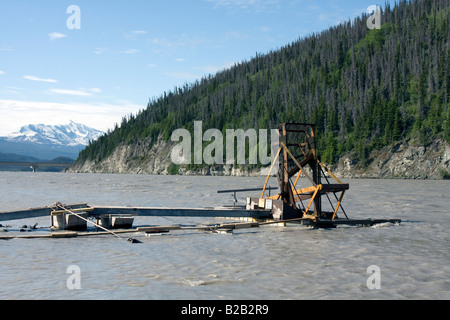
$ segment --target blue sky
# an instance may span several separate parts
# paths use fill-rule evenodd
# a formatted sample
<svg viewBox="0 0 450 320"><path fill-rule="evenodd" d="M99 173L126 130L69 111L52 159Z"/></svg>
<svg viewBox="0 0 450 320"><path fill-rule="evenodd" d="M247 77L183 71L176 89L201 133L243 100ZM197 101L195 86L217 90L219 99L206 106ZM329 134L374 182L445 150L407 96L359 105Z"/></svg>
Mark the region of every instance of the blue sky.
<svg viewBox="0 0 450 320"><path fill-rule="evenodd" d="M17 0L0 2L0 136L6 135L29 123L63 124L73 120L104 131L113 127L125 115L145 108L149 98L158 97L163 93L230 66L237 62L250 59L257 53L264 53L281 47L300 38L361 15L371 5L383 5L373 0L329 0L323 1L301 0L168 0L164 1L144 0L113 1L109 0L46 0L32 1ZM66 21L74 15L73 11L67 12L69 5L76 5L80 10L80 29L69 29Z"/></svg>

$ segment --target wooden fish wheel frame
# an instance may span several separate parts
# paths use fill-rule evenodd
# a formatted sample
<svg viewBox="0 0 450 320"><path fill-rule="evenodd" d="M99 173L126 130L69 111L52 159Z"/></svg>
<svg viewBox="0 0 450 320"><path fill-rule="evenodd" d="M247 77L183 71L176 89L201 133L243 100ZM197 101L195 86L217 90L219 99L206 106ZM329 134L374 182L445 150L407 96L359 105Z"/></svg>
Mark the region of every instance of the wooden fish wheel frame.
<svg viewBox="0 0 450 320"><path fill-rule="evenodd" d="M304 219L309 219L314 222L321 220L327 220L336 221L341 213L347 219L349 219L342 205L343 198L347 190L349 190L349 184L344 183L337 178L325 165L321 163L317 153L316 142L315 125L311 124L304 124L284 123L279 127L280 139L279 149L270 169L260 198L264 198L266 187L275 165L278 161L279 165L277 176L280 189L280 194L264 199L281 200L290 206L296 217ZM330 211L323 210L323 199L326 197L331 207ZM307 184L304 186L301 185L305 180ZM299 180L303 175L306 179Z"/></svg>

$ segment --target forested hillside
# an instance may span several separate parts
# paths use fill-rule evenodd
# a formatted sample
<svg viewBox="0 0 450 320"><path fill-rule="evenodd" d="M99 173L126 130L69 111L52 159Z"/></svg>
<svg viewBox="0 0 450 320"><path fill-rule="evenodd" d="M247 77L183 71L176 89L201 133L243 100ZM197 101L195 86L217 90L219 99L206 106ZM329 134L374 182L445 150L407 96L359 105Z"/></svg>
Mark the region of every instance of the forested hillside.
<svg viewBox="0 0 450 320"><path fill-rule="evenodd" d="M381 29L369 30L366 23L368 16L363 15L359 18L298 40L278 50L263 54L258 54L250 60L239 63L231 68L163 94L149 102L147 108L136 115L127 115L117 127L89 145L79 156L78 164L88 160L99 162L111 155L117 146L152 137L154 142L161 133L167 141L174 129L181 128L193 129L193 121L203 120L203 129L216 128L225 132L227 128L246 129L278 128L279 123L286 122L316 123L318 137L318 146L324 162L332 163L345 154L353 153L363 165L371 151L407 139L418 144L426 145L437 139L450 140L449 28L450 4L448 0L415 0L387 6L383 9Z"/></svg>

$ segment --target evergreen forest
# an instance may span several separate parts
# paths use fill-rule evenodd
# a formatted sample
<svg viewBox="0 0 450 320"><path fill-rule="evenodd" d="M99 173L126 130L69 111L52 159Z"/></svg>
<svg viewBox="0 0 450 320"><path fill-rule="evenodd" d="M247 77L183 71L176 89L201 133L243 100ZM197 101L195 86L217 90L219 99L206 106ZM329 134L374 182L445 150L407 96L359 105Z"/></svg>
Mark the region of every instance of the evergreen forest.
<svg viewBox="0 0 450 320"><path fill-rule="evenodd" d="M353 153L363 165L367 160L370 152L403 140L418 144L427 145L439 138L450 142L450 125L449 32L450 2L446 0L400 0L394 5L387 4L383 7L381 28L370 30L367 26L368 15L364 14L353 20L294 41L279 49L264 53L258 53L249 60L236 63L233 67L176 88L150 100L145 108L137 114L124 115L121 123L97 140L92 142L80 153L78 162L90 161L101 161L107 157L121 144L130 144L145 138L155 142L159 136L168 141L174 129L183 128L193 131L193 121L203 121L203 129L216 128L223 132L227 129L263 129L278 128L280 123L289 122L312 123L316 125L318 148L324 163L333 164L343 155Z"/></svg>

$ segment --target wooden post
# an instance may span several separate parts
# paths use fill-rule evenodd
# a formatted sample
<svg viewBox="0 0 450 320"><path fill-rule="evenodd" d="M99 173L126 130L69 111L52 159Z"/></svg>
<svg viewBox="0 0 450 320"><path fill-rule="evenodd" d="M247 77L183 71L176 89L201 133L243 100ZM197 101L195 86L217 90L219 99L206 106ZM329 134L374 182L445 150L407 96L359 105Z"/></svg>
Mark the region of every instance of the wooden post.
<svg viewBox="0 0 450 320"><path fill-rule="evenodd" d="M338 210L341 205L341 203L343 199L345 192L346 191L342 191L341 195L336 206L332 219L333 220L335 220L336 215Z"/></svg>
<svg viewBox="0 0 450 320"><path fill-rule="evenodd" d="M264 194L270 177L272 171L274 166L278 159L281 152L281 146L278 150L278 151L271 166L265 182L263 190L261 196L261 198L264 198Z"/></svg>

